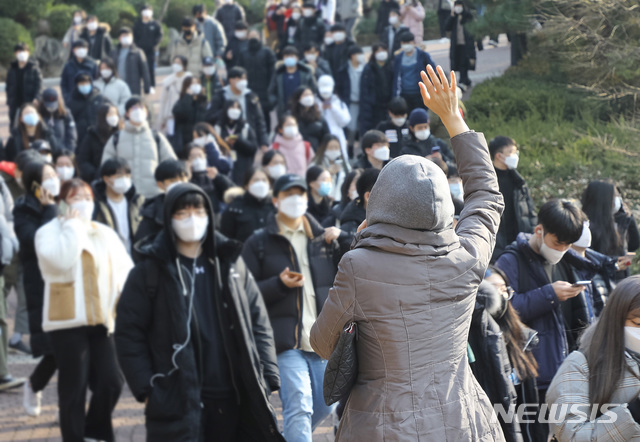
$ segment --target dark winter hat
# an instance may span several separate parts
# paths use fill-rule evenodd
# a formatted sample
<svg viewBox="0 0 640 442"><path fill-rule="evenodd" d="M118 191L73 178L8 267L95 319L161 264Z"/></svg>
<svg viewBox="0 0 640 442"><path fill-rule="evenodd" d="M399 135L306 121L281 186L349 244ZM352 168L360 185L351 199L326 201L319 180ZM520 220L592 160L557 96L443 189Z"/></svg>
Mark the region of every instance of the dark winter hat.
<svg viewBox="0 0 640 442"><path fill-rule="evenodd" d="M205 56L207 57L204 57L202 62L203 66L210 66L215 64L215 59L214 61L213 57Z"/></svg>
<svg viewBox="0 0 640 442"><path fill-rule="evenodd" d="M57 102L58 100L58 94L56 90L52 88L48 88L43 91L42 98L45 105L51 103Z"/></svg>
<svg viewBox="0 0 640 442"><path fill-rule="evenodd" d="M121 27L119 31L118 32L118 36L120 36L124 34L132 34L132 29L128 27Z"/></svg>
<svg viewBox="0 0 640 442"><path fill-rule="evenodd" d="M80 72L74 77L75 83L76 84L83 82L88 82L92 83L92 79L90 75L84 72Z"/></svg>
<svg viewBox="0 0 640 442"><path fill-rule="evenodd" d="M185 17L182 22L182 25L180 25L184 28L189 28L193 27L195 23L194 23L193 19L189 18L190 17Z"/></svg>
<svg viewBox="0 0 640 442"><path fill-rule="evenodd" d="M294 174L285 174L276 180L273 187L273 194L276 198L280 192L296 187L300 188L306 192L308 187L304 178L298 175Z"/></svg>
<svg viewBox="0 0 640 442"><path fill-rule="evenodd" d="M421 108L417 108L412 111L409 116L409 126L414 126L420 124L429 123L429 116L427 111Z"/></svg>

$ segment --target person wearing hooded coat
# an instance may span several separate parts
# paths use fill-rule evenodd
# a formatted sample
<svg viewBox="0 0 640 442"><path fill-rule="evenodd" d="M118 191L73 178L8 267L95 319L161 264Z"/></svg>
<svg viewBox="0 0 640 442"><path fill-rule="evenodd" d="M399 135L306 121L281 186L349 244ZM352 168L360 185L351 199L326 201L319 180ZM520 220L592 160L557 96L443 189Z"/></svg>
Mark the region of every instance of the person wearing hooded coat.
<svg viewBox="0 0 640 442"><path fill-rule="evenodd" d="M466 193L465 205L455 230L453 226L454 209L446 176L440 168L427 159L415 156L402 156L393 160L383 168L371 192L367 207L367 218L354 240L354 247L341 260L333 287L311 333L311 345L322 358L330 358L342 332L349 323L356 322L358 328L357 355L359 364L356 384L352 387L335 440L505 441L489 400L471 372L467 351L467 338L477 290L490 260L501 215L504 205L484 136L469 129L457 110L455 73L451 75L451 84L439 66L439 77L429 65L420 85L424 105L441 117L450 134Z"/></svg>
<svg viewBox="0 0 640 442"><path fill-rule="evenodd" d="M112 103L100 93L99 89L93 86L93 81L89 75L81 73L76 76L76 86L71 94L69 101L67 102L67 106L73 117L76 125L78 140L83 140L90 126L94 125L97 120L97 113L100 106L106 104ZM77 84L88 82L91 84L91 91L86 95L80 92Z"/></svg>
<svg viewBox="0 0 640 442"><path fill-rule="evenodd" d="M180 441L215 440L203 430L218 429L232 434L216 434L216 440L235 440L236 436L255 441L284 441L278 430L275 412L268 399L271 392L279 389L280 383L272 331L265 306L255 281L240 258L241 244L216 233L212 206L206 194L196 185L185 183L174 186L166 196L164 206L164 229L156 236L138 245L143 260L136 265L129 275L117 307L115 340L120 365L136 401L145 402L147 441L167 440ZM194 228L188 242L174 215L179 211L191 212L191 220L203 217L193 214L204 209L208 222L197 235ZM200 245L192 252L186 250L199 241Z"/></svg>

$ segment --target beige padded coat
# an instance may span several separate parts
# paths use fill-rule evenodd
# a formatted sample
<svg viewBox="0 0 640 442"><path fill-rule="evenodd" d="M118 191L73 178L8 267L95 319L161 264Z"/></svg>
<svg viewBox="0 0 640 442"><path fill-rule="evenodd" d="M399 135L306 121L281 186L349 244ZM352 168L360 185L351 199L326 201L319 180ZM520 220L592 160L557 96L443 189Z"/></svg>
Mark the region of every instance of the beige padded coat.
<svg viewBox="0 0 640 442"><path fill-rule="evenodd" d="M504 204L483 134L467 132L453 138L452 142L465 192L465 205L455 232L452 225L454 212L446 176L434 163L421 157L406 155L391 161L382 171L372 191L367 210L368 227L356 236L354 248L342 258L334 285L311 333L311 345L320 356L329 359L345 323L356 321L359 327L358 353L359 373L341 421L336 440L361 441L432 441L436 442L500 441L504 439L490 402L470 370L467 354L467 338L477 290L490 259Z"/></svg>

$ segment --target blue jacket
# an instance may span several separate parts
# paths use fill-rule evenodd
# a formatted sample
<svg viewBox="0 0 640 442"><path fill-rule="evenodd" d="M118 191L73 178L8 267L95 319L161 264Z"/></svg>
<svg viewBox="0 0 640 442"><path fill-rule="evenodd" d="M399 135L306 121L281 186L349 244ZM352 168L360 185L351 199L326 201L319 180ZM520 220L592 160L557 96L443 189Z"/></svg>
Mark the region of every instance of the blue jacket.
<svg viewBox="0 0 640 442"><path fill-rule="evenodd" d="M78 74L85 73L89 75L92 79L96 78L98 67L94 59L87 57L80 63L78 62L76 57L72 54L68 61L65 65L61 75L60 86L65 104L68 105L75 87L75 79Z"/></svg>
<svg viewBox="0 0 640 442"><path fill-rule="evenodd" d="M398 96L402 94L402 79L400 73L401 73L402 59L404 52L400 52L394 59L393 78L393 97ZM428 53L416 47L418 64L421 67L421 71L425 69L427 65L431 65L435 71L436 67L436 64ZM421 78L418 74L416 77L416 82L420 82Z"/></svg>
<svg viewBox="0 0 640 442"><path fill-rule="evenodd" d="M556 372L568 354L568 346L561 304L557 297L544 268L545 261L543 257L532 250L528 242L531 234L520 233L515 242L508 246L495 265L505 272L515 293L511 302L525 325L537 331L540 341L538 346L533 350L533 354L538 364L538 389L547 389ZM520 274L521 270L527 269L525 274Z"/></svg>

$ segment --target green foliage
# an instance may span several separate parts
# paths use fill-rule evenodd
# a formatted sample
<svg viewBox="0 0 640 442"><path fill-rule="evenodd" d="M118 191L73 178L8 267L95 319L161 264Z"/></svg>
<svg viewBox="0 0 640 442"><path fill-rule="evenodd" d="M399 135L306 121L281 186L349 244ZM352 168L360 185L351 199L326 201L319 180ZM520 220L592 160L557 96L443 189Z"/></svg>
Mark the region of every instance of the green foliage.
<svg viewBox="0 0 640 442"><path fill-rule="evenodd" d="M250 25L254 25L260 23L264 20L266 4L266 0L237 0L237 2L244 7L247 21Z"/></svg>
<svg viewBox="0 0 640 442"><path fill-rule="evenodd" d="M111 35L115 37L119 29L124 26L132 27L138 14L134 7L125 0L108 0L99 4L100 5L96 8L95 13L101 22L104 22L109 24L111 28Z"/></svg>
<svg viewBox="0 0 640 442"><path fill-rule="evenodd" d="M19 42L23 42L29 45L33 53L34 45L31 36L26 28L20 24L8 18L0 18L0 43L0 64L8 66L10 62L14 60L15 56L13 50L14 45Z"/></svg>
<svg viewBox="0 0 640 442"><path fill-rule="evenodd" d="M470 31L479 37L491 34L518 32L526 32L530 31L532 27L531 20L537 7L541 0L478 0L473 2L477 11L483 14L477 17L468 27Z"/></svg>
<svg viewBox="0 0 640 442"><path fill-rule="evenodd" d="M181 24L184 17L193 17L192 10L193 6L200 4L205 4L206 7L209 14L214 15L215 6L215 1L211 0L182 0L180 1L173 1L170 3L166 14L164 20L168 27L177 29L181 29ZM160 14L159 7L156 16Z"/></svg>
<svg viewBox="0 0 640 442"><path fill-rule="evenodd" d="M538 205L552 197L579 198L590 179L611 178L618 182L625 191L625 199L636 207L640 201L640 177L637 173L640 163L640 145L636 142L640 131L640 122L619 116L612 116L607 102L592 94L551 81L547 78L535 77L518 69L509 71L502 77L486 81L475 87L471 97L466 103L470 128L484 132L488 139L498 135L508 135L517 141L522 154L518 169L528 181L534 199Z"/></svg>
<svg viewBox="0 0 640 442"><path fill-rule="evenodd" d="M51 31L51 37L62 40L73 19L73 12L80 8L76 5L71 5L61 4L52 7L50 10L47 18L49 22Z"/></svg>
<svg viewBox="0 0 640 442"><path fill-rule="evenodd" d="M47 10L51 7L53 0L0 0L0 17L4 17L13 19L16 22L23 25L28 28L38 19L46 14Z"/></svg>

